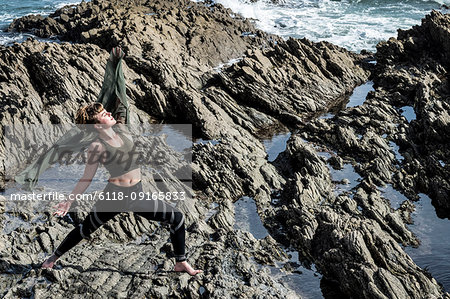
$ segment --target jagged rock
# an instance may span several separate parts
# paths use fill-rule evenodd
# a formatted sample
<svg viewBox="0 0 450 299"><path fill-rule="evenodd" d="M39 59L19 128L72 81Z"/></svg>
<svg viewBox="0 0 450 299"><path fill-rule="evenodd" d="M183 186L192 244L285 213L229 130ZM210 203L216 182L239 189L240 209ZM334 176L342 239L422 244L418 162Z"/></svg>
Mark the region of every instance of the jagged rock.
<svg viewBox="0 0 450 299"><path fill-rule="evenodd" d="M449 107L446 102L448 91L446 79L448 64L447 40L449 17L438 12L433 12L423 20L421 25L406 31L400 30L397 38L378 44L377 64L373 71L375 91L370 93L362 105L345 109L332 118L315 120L308 123L300 134L310 141L327 145L338 152L338 156L351 161L358 161L354 169L364 178L353 199L361 209L365 220L372 219L382 231L399 243L417 245L417 241L404 224L410 222L411 207L406 203L393 212L388 201L381 198L375 186L390 183L411 199L416 200L419 192L427 193L440 208L440 216L447 217L449 185L448 162L448 140L448 115ZM379 296L393 296L404 297L417 296L416 290L407 286L415 285L415 281L425 281L423 294L437 296L440 291L433 279L426 278L428 274L419 271L412 277L393 275L389 265L383 262L384 266L374 272L370 271L366 274L356 271L360 275L373 278L360 283L369 285L368 291L363 291L364 297ZM345 214L360 215L351 203L346 204L345 197L340 196L331 203L341 206L342 210L334 206L333 211L323 215L327 223L346 218ZM339 261L347 266L338 242L325 258L329 261ZM365 245L359 244L360 236L352 236L356 241L352 245L354 251L366 256L364 247L371 239L363 232ZM413 106L417 118L409 121L401 114L404 106ZM286 223L290 242L301 243L292 236L298 235L294 223ZM346 234L334 227L333 236L337 235L339 241ZM314 229L313 233L316 237L327 230ZM361 288L350 283L346 293L352 294L351 288ZM389 291L383 285L392 279L392 284ZM291 205L287 209L298 209L299 204ZM282 216L278 220L282 219L283 211L269 213ZM319 244L315 250L327 246L324 242ZM384 250L377 250L377 261ZM400 153L395 152L396 143L400 147ZM339 268L337 272L353 275ZM409 258L403 258L405 265L410 263ZM394 249L401 256L405 255L398 249ZM378 278L373 280L377 275L386 276L382 279ZM304 224L298 219L299 227ZM308 242L315 237L308 237ZM401 272L407 271L408 265ZM400 154L404 158L396 158ZM329 235L323 239L331 239ZM340 216L330 216L336 213ZM366 263L371 264L370 258Z"/></svg>
<svg viewBox="0 0 450 299"><path fill-rule="evenodd" d="M389 142L379 136L386 133L408 145L414 132L396 107L417 90L432 96L442 74L430 76L420 89L410 86L421 82L404 72L383 73L383 58L377 63L376 90L363 105L346 110L333 119L312 121L305 126L310 138L335 146L339 157L350 161L360 159L359 171L365 178L353 199L345 195L335 197L327 165L312 146L293 133L285 151L272 163L267 162L267 153L259 137L278 128L302 128L309 119L333 105L357 85L367 80L369 73L360 66L368 54L355 54L326 42L314 43L307 40L290 39L286 41L258 30L248 20L230 17L231 11L218 4L206 5L189 1L114 1L95 0L73 7L64 7L48 17L26 17L13 21L8 30L30 31L41 37L54 36L73 43L49 44L31 40L8 47L0 47L1 124L22 126L30 124L70 123L79 105L93 101L99 90L109 49L119 44L125 50L124 69L134 122L161 121L193 124L195 136L218 143L196 143L193 148L193 186L202 195L183 207L187 215L187 241L190 261L206 272L197 278L164 272L173 268L167 229L126 214L118 216L88 241L80 245L61 259L62 269L47 271L50 283L36 280L40 275L32 270L3 295L7 297L47 295L80 294L85 296L182 297L198 297L200 287L206 296L265 296L284 298L297 296L261 267L286 258L279 250L279 242L293 246L302 258L315 263L325 278L338 281L344 295L358 297L443 296L436 281L427 277L396 243L415 244L415 239L401 220L408 215L408 208L394 211L373 187L374 183L396 180L408 188L420 185L441 188L445 179L431 185L425 178L412 177L414 171L423 170L418 149L412 146L403 164L409 168L400 177ZM53 250L75 223L68 223L59 218L30 226L40 235L33 240L28 232L18 230L1 237L5 245L0 261L2 268L11 269L16 263L28 267L44 258L40 252ZM249 233L234 229L233 202L243 195L254 196L258 211L273 236L258 241ZM412 38L411 46L392 41L386 48L386 64L421 44ZM434 136L441 134L447 123L445 113L433 115L433 125L437 126ZM5 144L1 144L0 153L10 169L15 171L21 158L7 160L4 153ZM219 202L216 213L207 221L203 221L210 202ZM281 190L279 204L271 204L272 190ZM448 107L442 102L436 107L425 111L441 112ZM427 139L430 149L437 144L431 139ZM446 155L444 146L435 155ZM151 179L145 178L146 186L152 186Z"/></svg>
<svg viewBox="0 0 450 299"><path fill-rule="evenodd" d="M411 154L406 156L404 163L408 173L404 177L414 181L411 187L404 183L406 191L417 188L423 192L428 193L440 210L441 216L446 216L450 205L448 198L450 198L449 170L441 165L438 160L444 161L447 166L450 152L442 149L448 148L448 140L450 129L449 105L445 100L448 90L445 75L448 71L448 53L449 45L447 40L448 32L448 15L434 11L422 20L422 24L409 30L400 30L397 39L393 39L378 46L377 60L382 63L377 65L377 72L373 82L379 82L380 88L386 91L384 96L395 106L413 106L417 118L409 123L406 135L402 136L401 146ZM408 96L400 98L395 97L397 93L401 93L405 84L398 83L406 79L411 83L407 84ZM391 83L386 83L382 78L387 75L392 78ZM414 160L418 162L415 167L410 167ZM396 48L403 48L403 51L395 51ZM423 175L414 176L418 173Z"/></svg>
<svg viewBox="0 0 450 299"><path fill-rule="evenodd" d="M342 158L338 156L333 156L327 161L334 169L338 170L343 168L344 163Z"/></svg>

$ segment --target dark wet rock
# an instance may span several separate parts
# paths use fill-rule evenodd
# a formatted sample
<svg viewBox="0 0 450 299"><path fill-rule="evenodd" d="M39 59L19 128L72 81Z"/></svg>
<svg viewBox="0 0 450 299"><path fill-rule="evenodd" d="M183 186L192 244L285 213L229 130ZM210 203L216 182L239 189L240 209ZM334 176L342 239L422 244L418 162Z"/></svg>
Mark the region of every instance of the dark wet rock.
<svg viewBox="0 0 450 299"><path fill-rule="evenodd" d="M221 242L205 242L190 253L206 271L200 278L193 278L186 274L180 274L169 273L174 264L165 258L165 251L158 251L156 247L166 248L167 233L162 231L155 234L158 238L140 246L129 242L125 244L109 242L108 247L100 244L83 244L84 250L77 248L61 260L62 269L31 271L24 276L21 284L17 284L5 293L5 299L20 295L29 286L34 286L35 292L39 289L39 294L45 294L45 288L49 288L54 296L68 292L73 294L92 293L101 296L121 296L125 294L136 296L144 295L158 297L174 296L179 297L186 293L196 294L199 287L203 285L210 295L217 296L223 296L227 294L233 294L237 296L242 293L251 294L258 297L263 295L260 285L267 285L264 292L268 292L275 298L293 297L292 291L272 279L269 273L257 272L251 255L266 255L272 258L267 249L277 245L269 240L256 241L249 233L233 232L223 235ZM193 238L189 244L195 244L199 238ZM37 282L42 277L47 278ZM90 252L89 256L83 253ZM78 259L72 260L77 255ZM242 281L248 282L243 285Z"/></svg>
<svg viewBox="0 0 450 299"><path fill-rule="evenodd" d="M434 11L422 20L422 24L409 30L400 30L397 39L392 39L378 46L377 61L377 69L374 80L383 96L393 107L412 106L416 115L416 119L399 128L398 137L398 142L401 148L405 152L404 169L407 173L402 176L410 181L402 184L406 190L417 189L430 195L436 205L441 211L441 215L445 216L450 206L450 186L448 169L440 164L438 160L444 161L446 166L449 159L448 152L450 125L450 107L446 100L449 93L446 77L448 70L448 52L450 46L447 40L448 34L448 15Z"/></svg>
<svg viewBox="0 0 450 299"><path fill-rule="evenodd" d="M263 51L248 51L246 57L236 64L220 74L221 81L228 93L238 100L241 104L253 107L271 116L282 119L287 124L303 124L299 114L308 115L324 110L336 99L341 95L349 91L354 87L354 83L365 77L365 71L355 65L355 57L351 57L347 52L329 43L323 42L315 44L305 39L300 40L290 39L285 42L280 41L273 50ZM292 70L291 65L298 66ZM335 81L338 77L339 83Z"/></svg>
<svg viewBox="0 0 450 299"><path fill-rule="evenodd" d="M266 212L265 224L272 228L271 233L282 239L277 233L277 228L280 224L285 228L288 245L296 247L306 260L313 261L325 276L336 277L342 282L341 291L350 296L357 296L363 292L364 296L374 298L379 295L407 297L420 291L437 296L441 293L440 288L434 280L430 280L412 261L397 244L398 241L406 245L418 243L403 221L400 214L391 210L389 202L381 198L379 192L372 190L369 194L360 187L353 199L342 195L335 197L329 193L331 183L326 170L326 166L311 147L294 135L288 142L286 151L276 160L275 165L284 175L292 178L292 188L287 184L282 192L281 206ZM416 282L423 286L418 289ZM399 282L392 285L388 281ZM410 272L411 267L417 270ZM358 210L358 206L362 208L362 212ZM289 172L295 170L295 175Z"/></svg>
<svg viewBox="0 0 450 299"><path fill-rule="evenodd" d="M344 162L342 158L338 156L333 156L327 161L334 169L339 170L343 168Z"/></svg>
<svg viewBox="0 0 450 299"><path fill-rule="evenodd" d="M396 242L417 246L419 241L408 231L405 223L411 223L410 214L414 208L411 202L406 201L395 212L390 206L389 200L380 194L376 187L390 183L411 199L417 199L420 192L428 193L435 204L441 208L441 216L449 217L444 211L448 206L448 149L448 139L449 107L446 102L449 93L446 78L448 65L447 38L448 16L435 11L423 20L422 25L406 31L399 30L399 37L378 45L377 64L373 72L375 92L369 93L364 104L339 111L333 119L319 119L309 122L301 131L301 136L320 144L325 144L337 152L339 157L356 163L355 169L363 178L351 198L340 195L335 199L325 199L333 208L333 212L314 211L316 224L307 240L311 244L320 244L303 255L320 266L321 257L310 257L328 245L328 240L341 240L330 247L330 251L323 257L328 270L333 268L333 263L346 265L335 272L351 276L353 272L360 277L371 277L368 281L355 278L348 290L345 285L341 290L356 297L351 288L361 288L363 284L369 285L370 293L364 293L365 298L380 295L406 297L417 296L416 281L423 286L422 293L439 297L440 289L427 273L419 270L412 275L399 275L411 269L410 259L396 246ZM289 241L299 244L297 236L306 237L295 230L305 225L295 209L302 211L302 204L286 201L286 208L268 213L278 222L284 223ZM345 254L339 253L343 247L360 253L366 264L372 264L367 254L374 255L375 251L369 248L377 248L371 270L363 274L366 270L362 266L355 271L348 272ZM370 232L364 229L351 229L352 249L341 243L350 244L343 233L333 225L329 232L334 234L327 237L328 225L334 221L349 221L366 222L360 228L371 226ZM413 106L416 115L415 119L409 121L402 115L404 106ZM393 239L392 248L387 249L377 243L377 235ZM391 250L400 262L396 266L390 255L386 255ZM301 167L294 165L293 170L303 175ZM286 218L297 219L298 225L289 220L282 221ZM283 193L293 194L285 188ZM279 168L286 174L282 164ZM393 284L386 288L387 281ZM357 239L364 240L360 245Z"/></svg>
<svg viewBox="0 0 450 299"><path fill-rule="evenodd" d="M186 60L187 66L191 66L194 72L198 60L203 64L215 66L221 62L234 58L247 49L247 43L253 39L240 37L242 32L253 32L263 36L267 35L253 28L249 21L241 19L233 19L229 15L232 11L217 3L207 7L201 3L193 3L189 1L140 1L139 3L132 1L114 2L97 0L83 3L74 7L67 6L60 9L48 17L33 16L17 19L9 26L8 31L30 31L41 37L57 36L62 40L75 42L96 44L103 48L109 49L119 44L128 46L123 48L129 56L142 57L148 50L154 53L150 56L157 57L157 52L166 52L172 59ZM233 43L233 47L227 46Z"/></svg>
<svg viewBox="0 0 450 299"><path fill-rule="evenodd" d="M447 77L450 45L447 40L449 27L448 22L450 16L434 11L423 20L421 25L409 30L399 31L398 39L393 39L378 46L379 52L376 57L381 59L381 64L377 64L377 73L374 82L387 92L386 96L394 106L412 106L416 115L416 119L410 122L401 138L401 146L409 155L405 155L404 168L413 185L423 192L428 193L437 207L441 209L441 215L448 217L447 212L450 208L450 193L449 170L441 165L438 160L446 162L450 159L448 149L450 133L450 107L446 99L449 93ZM402 97L397 97L398 93L405 93L405 89L408 93ZM381 78L385 76L389 78L388 82ZM393 49L404 48L400 52ZM400 82L409 82L406 85Z"/></svg>

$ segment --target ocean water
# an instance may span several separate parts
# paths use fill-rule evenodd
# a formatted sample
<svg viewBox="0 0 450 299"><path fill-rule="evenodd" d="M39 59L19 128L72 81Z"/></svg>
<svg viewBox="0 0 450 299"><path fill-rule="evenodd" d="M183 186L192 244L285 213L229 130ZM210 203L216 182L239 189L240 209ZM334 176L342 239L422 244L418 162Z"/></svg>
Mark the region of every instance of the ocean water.
<svg viewBox="0 0 450 299"><path fill-rule="evenodd" d="M363 49L375 51L375 47L378 42L397 36L397 28L407 29L414 25L420 24L421 19L433 9L440 10L442 4L450 3L450 0L427 1L423 0L403 0L399 1L385 0L278 0L279 4L275 4L270 0L260 0L255 3L245 0L215 0L220 3L245 17L255 19L257 27L265 31L279 35L285 38L292 37L301 38L305 37L314 41L328 41L353 51L358 52ZM443 8L443 12L448 11Z"/></svg>
<svg viewBox="0 0 450 299"><path fill-rule="evenodd" d="M80 0L18 0L14 1L10 0L0 0L0 31L0 44L8 45L16 42L20 42L31 36L30 34L23 34L3 32L14 19L31 14L38 14L46 16L52 13L57 9L67 5L71 5L80 3Z"/></svg>
<svg viewBox="0 0 450 299"><path fill-rule="evenodd" d="M450 0L403 0L399 1L385 0L278 0L278 4L273 3L272 0L258 0L255 4L247 0L214 0L220 3L245 17L254 19L257 27L265 31L279 35L285 38L292 37L301 38L305 37L314 41L326 40L356 52L366 49L374 51L377 43L397 35L397 28L407 29L414 25L420 24L420 20L433 9L440 10L443 3L450 4ZM0 29L5 29L14 18L30 14L36 14L47 15L65 5L80 3L80 0L24 0L18 1L0 0ZM10 44L15 41L19 42L27 38L29 34L22 34L0 33L0 44ZM441 9L446 13L446 9ZM202 2L198 0L194 2Z"/></svg>
<svg viewBox="0 0 450 299"><path fill-rule="evenodd" d="M437 281L443 285L446 292L450 291L450 239L446 237L450 229L450 221L447 219L441 219L435 216L435 209L431 203L431 199L426 194L419 194L420 198L419 202L415 203L416 208L412 214L413 224L408 226L411 230L421 241L421 245L417 248L408 247L404 249L413 259L415 263L432 274Z"/></svg>

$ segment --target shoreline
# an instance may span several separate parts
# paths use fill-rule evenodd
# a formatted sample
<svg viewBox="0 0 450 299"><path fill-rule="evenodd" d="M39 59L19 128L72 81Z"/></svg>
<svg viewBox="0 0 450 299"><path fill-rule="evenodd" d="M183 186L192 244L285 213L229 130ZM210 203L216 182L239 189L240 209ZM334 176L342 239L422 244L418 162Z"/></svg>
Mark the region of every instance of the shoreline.
<svg viewBox="0 0 450 299"><path fill-rule="evenodd" d="M384 6L380 3L379 9L390 12L385 18L381 15L373 14L371 6L359 2L353 3L323 3L317 7L307 1L301 5L302 2L276 3L271 4L254 2L245 4L232 1L218 1L235 12L229 15L234 18L245 18L251 21L255 27L266 32L277 35L286 40L290 37L297 38L306 38L316 42L327 41L345 48L355 53L359 53L364 50L374 52L376 44L381 41L386 40L395 35L398 28L407 29L414 25L419 25L420 20L432 10L438 10L444 13L448 11L448 7L437 2L420 2L413 4L404 3L392 6ZM395 17L396 11L410 11L406 15L402 14L404 21L397 24L389 19ZM338 22L339 30L335 29L328 33L325 24L329 22ZM355 21L355 15L369 20L365 27L361 27L364 23L357 25ZM300 22L303 19L307 19L315 25L311 28ZM384 22L383 30L379 31L372 26L380 22ZM206 6L214 5L215 1L208 2L192 1ZM286 15L298 15L299 19L286 20ZM40 14L45 17L53 12L46 4L47 14ZM31 12L20 17L36 14L36 12ZM355 32L346 36L345 31ZM389 29L385 28L387 21L390 25ZM60 2L55 8L62 7ZM261 13L264 17L269 14L269 18L261 17ZM344 23L339 25L341 18ZM309 32L315 32L312 36ZM292 23L297 23L296 27Z"/></svg>

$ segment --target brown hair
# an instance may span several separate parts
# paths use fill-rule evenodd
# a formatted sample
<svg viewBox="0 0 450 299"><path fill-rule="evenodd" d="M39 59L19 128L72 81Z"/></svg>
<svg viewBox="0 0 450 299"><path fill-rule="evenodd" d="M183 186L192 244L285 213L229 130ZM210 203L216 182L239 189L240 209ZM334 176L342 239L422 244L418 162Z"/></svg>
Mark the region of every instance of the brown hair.
<svg viewBox="0 0 450 299"><path fill-rule="evenodd" d="M77 111L75 119L75 123L78 124L95 124L96 122L95 115L100 112L104 109L103 105L101 103L95 102L82 107Z"/></svg>

